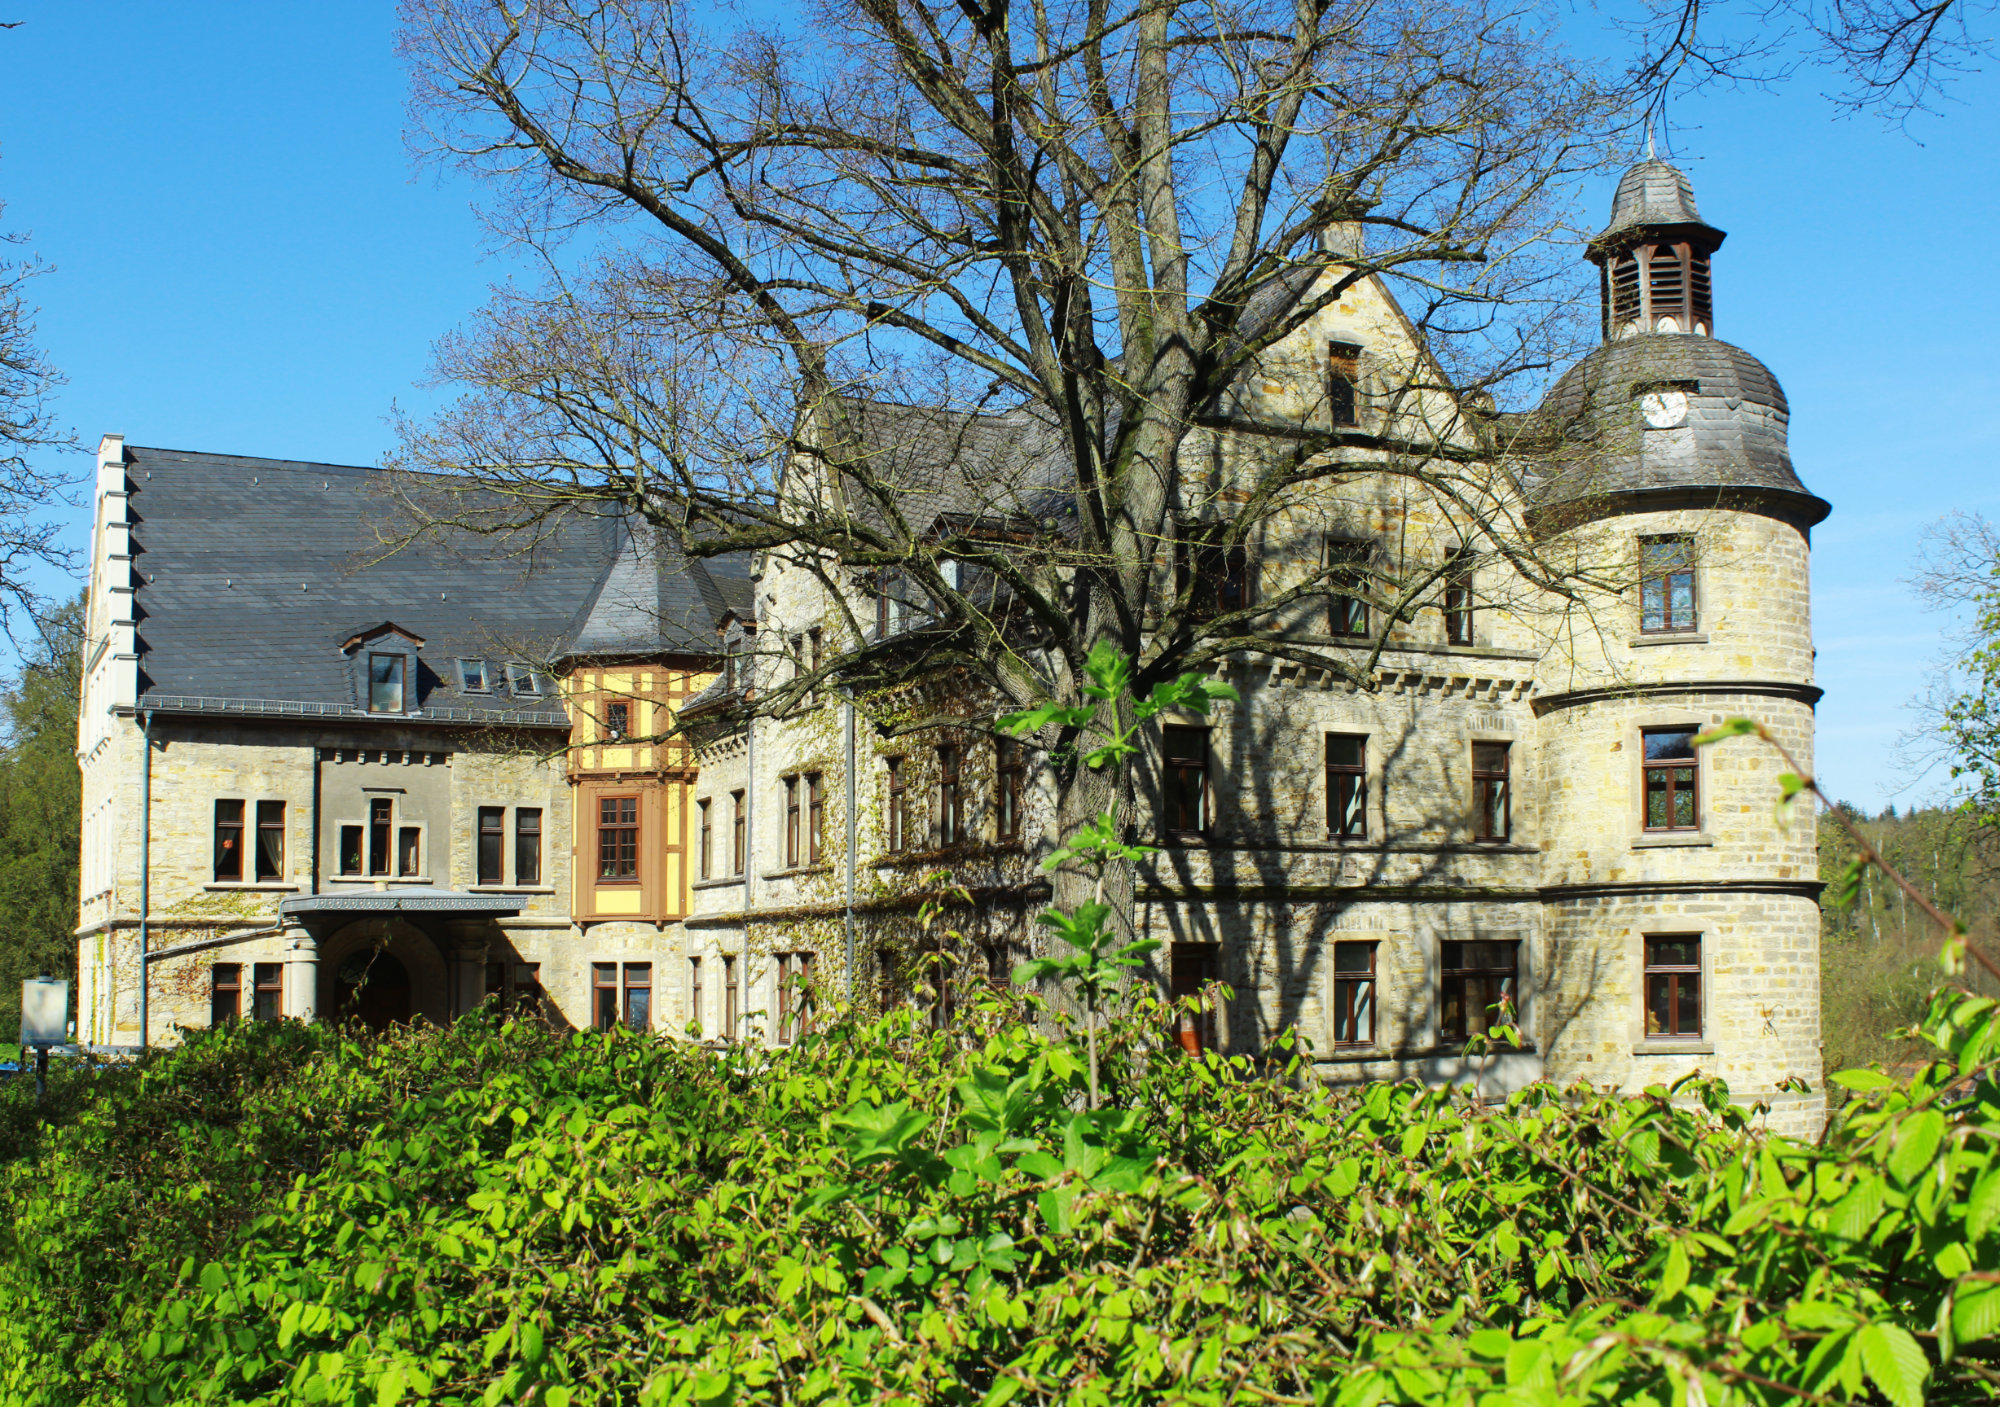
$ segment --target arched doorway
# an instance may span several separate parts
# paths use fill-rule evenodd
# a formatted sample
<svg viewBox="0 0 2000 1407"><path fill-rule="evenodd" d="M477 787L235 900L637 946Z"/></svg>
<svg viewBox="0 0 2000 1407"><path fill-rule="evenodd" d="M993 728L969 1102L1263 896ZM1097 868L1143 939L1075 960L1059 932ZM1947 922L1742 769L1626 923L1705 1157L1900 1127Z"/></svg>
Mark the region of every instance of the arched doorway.
<svg viewBox="0 0 2000 1407"><path fill-rule="evenodd" d="M357 1019L373 1031L382 1032L392 1025L408 1023L411 1015L411 985L409 975L403 964L388 949L362 948L349 955L341 964L337 975L339 999L337 1016L342 1020Z"/></svg>

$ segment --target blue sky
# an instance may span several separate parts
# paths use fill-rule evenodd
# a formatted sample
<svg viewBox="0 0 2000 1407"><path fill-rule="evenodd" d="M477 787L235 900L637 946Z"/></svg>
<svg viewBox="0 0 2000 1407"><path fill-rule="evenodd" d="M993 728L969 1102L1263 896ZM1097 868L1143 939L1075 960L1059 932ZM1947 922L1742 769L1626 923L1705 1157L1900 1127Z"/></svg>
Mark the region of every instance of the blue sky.
<svg viewBox="0 0 2000 1407"><path fill-rule="evenodd" d="M116 3L111 0L11 0L1 18L27 21L0 34L0 189L9 229L33 231L34 248L59 269L40 286L42 343L71 379L59 408L88 444L112 430L140 444L368 464L389 448L388 407L430 405L420 381L431 341L467 315L508 268L485 255L467 184L414 168L402 140L403 77L392 50L392 4ZM1895 746L1936 650L1939 621L1922 614L1904 585L1923 528L1953 508L2000 514L1993 462L2000 449L2000 282L1985 271L1998 197L1991 153L2000 147L2000 82L1976 76L1955 89L1960 102L1904 133L1837 116L1811 73L1773 93L1712 94L1676 105L1672 151L1693 177L1704 216L1731 233L1715 267L1718 332L1771 364L1792 400L1792 448L1801 477L1836 510L1814 534L1821 772L1833 792L1870 808L1926 794L1907 787ZM84 462L50 458L50 473L76 473ZM1590 199L1608 211L1609 182Z"/></svg>

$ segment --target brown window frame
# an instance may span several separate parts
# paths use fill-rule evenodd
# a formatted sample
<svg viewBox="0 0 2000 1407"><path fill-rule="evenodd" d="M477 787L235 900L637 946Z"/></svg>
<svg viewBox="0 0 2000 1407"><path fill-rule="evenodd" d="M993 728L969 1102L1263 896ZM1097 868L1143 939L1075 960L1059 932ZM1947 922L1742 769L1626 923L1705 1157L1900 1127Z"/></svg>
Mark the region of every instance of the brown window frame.
<svg viewBox="0 0 2000 1407"><path fill-rule="evenodd" d="M214 802L214 835L213 878L216 883L241 883L244 877L245 817L245 800L226 798Z"/></svg>
<svg viewBox="0 0 2000 1407"><path fill-rule="evenodd" d="M822 773L805 774L806 798L806 864L815 866L821 863L823 851L825 810L825 792Z"/></svg>
<svg viewBox="0 0 2000 1407"><path fill-rule="evenodd" d="M1022 747L1018 740L1003 737L996 739L995 751L996 798L995 821L996 839L1003 842L1017 840L1021 833L1022 810L1025 776L1025 764Z"/></svg>
<svg viewBox="0 0 2000 1407"><path fill-rule="evenodd" d="M1702 964L1702 935L1698 933L1648 934L1643 936L1643 1007L1646 1040L1681 1041L1701 1039L1704 1031ZM1658 950L1670 944L1693 946L1693 961L1663 961ZM1681 1029L1685 980L1692 981L1693 1029ZM1667 1030L1653 1030L1656 1010L1665 1005ZM1656 1004L1656 987L1662 991L1664 1003Z"/></svg>
<svg viewBox="0 0 2000 1407"><path fill-rule="evenodd" d="M370 652L367 662L367 712L375 714L403 713L407 711L407 682L411 662L407 656L399 653ZM378 706L378 689L386 689L392 687L395 692L395 702L392 707ZM389 672L393 678L377 680L378 665L387 663L392 666Z"/></svg>
<svg viewBox="0 0 2000 1407"><path fill-rule="evenodd" d="M938 747L937 754L939 768L937 842L940 848L956 845L966 839L964 797L962 773L963 750L954 743Z"/></svg>
<svg viewBox="0 0 2000 1407"><path fill-rule="evenodd" d="M727 1041L736 1039L741 1015L739 977L736 956L724 955L722 959L724 971L724 1014L722 1038Z"/></svg>
<svg viewBox="0 0 2000 1407"><path fill-rule="evenodd" d="M900 853L905 849L908 838L907 789L904 768L906 759L900 755L883 759L887 771L884 822L885 841L884 850L888 853Z"/></svg>
<svg viewBox="0 0 2000 1407"><path fill-rule="evenodd" d="M1490 1029L1497 1015L1492 1009L1503 995L1514 1007L1517 1020L1519 1015L1520 942L1516 940L1470 940L1443 943L1440 952L1440 1001L1439 1030L1442 1039L1465 1041ZM1506 963L1474 962L1467 959L1498 956L1505 949Z"/></svg>
<svg viewBox="0 0 2000 1407"><path fill-rule="evenodd" d="M1376 1045L1379 1002L1378 971L1379 943L1372 941L1334 943L1333 962L1333 988L1332 1037L1336 1048L1371 1048ZM1342 965L1358 954L1366 960L1359 965Z"/></svg>
<svg viewBox="0 0 2000 1407"><path fill-rule="evenodd" d="M1211 1008L1191 1013L1179 1005L1183 999L1201 996L1208 985L1220 980L1220 945L1213 942L1173 942L1168 950L1168 991L1174 1017L1173 1039L1186 1053L1195 1054L1217 1048L1215 1013Z"/></svg>
<svg viewBox="0 0 2000 1407"><path fill-rule="evenodd" d="M505 1012L536 1013L540 1011L543 993L539 978L539 963L489 962L485 964L485 998L496 1001L499 1009Z"/></svg>
<svg viewBox="0 0 2000 1407"><path fill-rule="evenodd" d="M500 885L504 874L505 808L501 806L481 806L476 808L475 876L479 885Z"/></svg>
<svg viewBox="0 0 2000 1407"><path fill-rule="evenodd" d="M1210 772L1209 728L1171 725L1162 728L1161 759L1162 831L1169 840L1203 839L1212 828L1212 790ZM1191 784L1194 813L1191 818L1187 809ZM1190 749L1195 739L1199 742L1199 756ZM1196 823L1191 826L1183 824L1191 819Z"/></svg>
<svg viewBox="0 0 2000 1407"><path fill-rule="evenodd" d="M1642 635L1691 634L1699 629L1699 601L1694 559L1694 538L1688 534L1673 534L1640 538L1640 629ZM1686 599L1684 616L1677 608L1675 584L1684 580ZM1657 614L1658 624L1649 623Z"/></svg>
<svg viewBox="0 0 2000 1407"><path fill-rule="evenodd" d="M339 852L336 859L339 868L336 872L344 876L362 876L365 871L365 825L344 824L339 827ZM353 862L349 866L350 856Z"/></svg>
<svg viewBox="0 0 2000 1407"><path fill-rule="evenodd" d="M1471 743L1472 808L1473 837L1476 841L1503 842L1511 840L1511 741L1481 740ZM1482 765L1482 757L1491 759L1497 748L1500 766ZM1497 829L1493 828L1497 811Z"/></svg>
<svg viewBox="0 0 2000 1407"><path fill-rule="evenodd" d="M281 882L284 877L285 833L285 802L281 800L258 800L255 807L257 833L254 854L254 872L257 882Z"/></svg>
<svg viewBox="0 0 2000 1407"><path fill-rule="evenodd" d="M514 881L517 886L537 886L541 884L542 865L543 811L538 807L519 807L515 809L514 834Z"/></svg>
<svg viewBox="0 0 2000 1407"><path fill-rule="evenodd" d="M631 709L629 701L608 702L605 709L604 732L607 741L624 741L629 737L631 729L630 720Z"/></svg>
<svg viewBox="0 0 2000 1407"><path fill-rule="evenodd" d="M799 867L801 850L801 810L800 779L796 774L780 778L785 797L783 854L785 867L789 869Z"/></svg>
<svg viewBox="0 0 2000 1407"><path fill-rule="evenodd" d="M747 866L748 850L746 791L739 789L731 793L734 806L732 825L732 874L739 877L744 875Z"/></svg>
<svg viewBox="0 0 2000 1407"><path fill-rule="evenodd" d="M712 798L702 798L697 801L699 820L699 848L698 859L700 880L712 879L713 820L712 813Z"/></svg>
<svg viewBox="0 0 2000 1407"><path fill-rule="evenodd" d="M1671 725L1640 729L1642 830L1647 834L1698 833L1702 827L1700 761L1692 740L1699 731L1695 725ZM1687 737L1686 754L1655 759L1653 738ZM1671 823L1680 796L1687 796L1690 819L1686 825ZM1654 798L1656 777L1659 781L1665 821L1655 825Z"/></svg>
<svg viewBox="0 0 2000 1407"><path fill-rule="evenodd" d="M261 1022L274 1022L284 1018L284 986L285 964L281 963L253 963L252 1018Z"/></svg>
<svg viewBox="0 0 2000 1407"><path fill-rule="evenodd" d="M1331 839L1364 840L1368 837L1368 785L1367 770L1368 736L1327 732L1325 736L1325 762L1328 835ZM1336 744L1356 743L1359 750L1359 762L1336 761Z"/></svg>
<svg viewBox="0 0 2000 1407"><path fill-rule="evenodd" d="M389 877L393 870L393 848L396 808L393 799L385 797L371 797L369 801L367 828L368 833L367 872L370 876Z"/></svg>
<svg viewBox="0 0 2000 1407"><path fill-rule="evenodd" d="M1328 588L1328 633L1337 639L1367 639L1370 635L1370 610L1365 595L1370 563L1375 553L1375 544L1367 540L1328 537L1324 548Z"/></svg>
<svg viewBox="0 0 2000 1407"><path fill-rule="evenodd" d="M693 1027L693 1033L698 1039L703 1033L704 1009L704 995L702 957L698 955L689 956L689 1025Z"/></svg>
<svg viewBox="0 0 2000 1407"><path fill-rule="evenodd" d="M592 981L591 1028L600 1031L610 1031L617 1027L619 1015L618 963L613 962L592 962L591 967Z"/></svg>
<svg viewBox="0 0 2000 1407"><path fill-rule="evenodd" d="M1328 400L1330 423L1335 428L1354 428L1360 425L1359 408L1360 359L1364 349L1360 345L1335 340L1328 343Z"/></svg>
<svg viewBox="0 0 2000 1407"><path fill-rule="evenodd" d="M211 1027L219 1026L230 1020L242 1019L243 1011L243 972L241 963L216 963L211 966Z"/></svg>
<svg viewBox="0 0 2000 1407"><path fill-rule="evenodd" d="M596 850L597 862L596 884L640 884L640 796L636 793L622 792L597 796ZM619 808L615 813L609 807Z"/></svg>
<svg viewBox="0 0 2000 1407"><path fill-rule="evenodd" d="M620 1007L621 1020L626 1029L636 1032L646 1032L652 1030L652 962L626 962L621 964L622 989Z"/></svg>

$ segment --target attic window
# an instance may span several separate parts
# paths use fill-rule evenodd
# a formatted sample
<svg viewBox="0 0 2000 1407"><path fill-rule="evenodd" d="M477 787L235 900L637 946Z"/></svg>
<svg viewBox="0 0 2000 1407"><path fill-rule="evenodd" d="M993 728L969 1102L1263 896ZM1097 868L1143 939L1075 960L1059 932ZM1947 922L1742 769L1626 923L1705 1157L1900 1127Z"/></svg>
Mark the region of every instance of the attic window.
<svg viewBox="0 0 2000 1407"><path fill-rule="evenodd" d="M1352 343L1330 342L1329 347L1329 370L1328 393L1331 422L1336 428L1358 426L1357 386L1359 381L1361 347Z"/></svg>
<svg viewBox="0 0 2000 1407"><path fill-rule="evenodd" d="M539 696L542 691L540 678L528 665L520 663L511 663L507 667L513 693L519 696L526 697Z"/></svg>
<svg viewBox="0 0 2000 1407"><path fill-rule="evenodd" d="M460 676L461 691L466 692L488 692L490 688L488 671L486 661L479 659L460 659L457 663Z"/></svg>
<svg viewBox="0 0 2000 1407"><path fill-rule="evenodd" d="M372 653L369 657L369 683L368 706L370 712L399 713L404 710L404 681L405 659L401 654Z"/></svg>

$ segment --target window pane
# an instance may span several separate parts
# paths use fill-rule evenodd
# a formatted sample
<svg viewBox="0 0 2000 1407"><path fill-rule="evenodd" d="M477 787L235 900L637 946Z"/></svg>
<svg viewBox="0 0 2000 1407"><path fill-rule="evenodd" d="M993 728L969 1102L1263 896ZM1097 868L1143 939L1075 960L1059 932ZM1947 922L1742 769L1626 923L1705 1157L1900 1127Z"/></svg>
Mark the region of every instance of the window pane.
<svg viewBox="0 0 2000 1407"><path fill-rule="evenodd" d="M376 712L400 712L403 707L404 658L400 655L375 654L370 656L369 669L369 709Z"/></svg>
<svg viewBox="0 0 2000 1407"><path fill-rule="evenodd" d="M1335 971L1339 973L1367 973L1373 971L1374 945L1369 943L1349 943L1335 944Z"/></svg>
<svg viewBox="0 0 2000 1407"><path fill-rule="evenodd" d="M1656 973L1646 975L1646 1033L1650 1036L1670 1035L1670 975Z"/></svg>
<svg viewBox="0 0 2000 1407"><path fill-rule="evenodd" d="M516 812L515 858L516 862L515 881L517 885L538 885L541 881L541 812L539 808L519 808Z"/></svg>
<svg viewBox="0 0 2000 1407"><path fill-rule="evenodd" d="M1365 739L1361 737L1334 735L1329 735L1327 739L1328 760L1330 764L1357 768L1363 766L1365 755Z"/></svg>
<svg viewBox="0 0 2000 1407"><path fill-rule="evenodd" d="M1672 825L1678 829L1693 829L1697 823L1695 813L1695 780L1693 768L1675 768L1670 770L1674 780L1673 811Z"/></svg>
<svg viewBox="0 0 2000 1407"><path fill-rule="evenodd" d="M243 876L243 827L244 803L240 800L218 800L215 804L214 877L218 880L240 880Z"/></svg>
<svg viewBox="0 0 2000 1407"><path fill-rule="evenodd" d="M340 828L339 873L346 875L357 875L362 872L363 858L363 828L358 825L347 825Z"/></svg>
<svg viewBox="0 0 2000 1407"><path fill-rule="evenodd" d="M1661 730L1649 731L1643 734L1644 758L1648 761L1691 759L1695 757L1694 739L1696 730L1690 728L1682 730Z"/></svg>
<svg viewBox="0 0 2000 1407"><path fill-rule="evenodd" d="M421 874L421 830L416 827L404 827L399 831L398 850L398 875L412 878Z"/></svg>
<svg viewBox="0 0 2000 1407"><path fill-rule="evenodd" d="M477 865L478 884L496 885L502 882L502 860L504 807L479 807L478 812Z"/></svg>
<svg viewBox="0 0 2000 1407"><path fill-rule="evenodd" d="M1648 967L1697 967L1699 963L1699 938L1655 938L1648 940Z"/></svg>
<svg viewBox="0 0 2000 1407"><path fill-rule="evenodd" d="M282 1015L283 981L283 968L281 964L261 964L254 964L254 978L255 986L253 1012L254 1019L267 1022L278 1021Z"/></svg>
<svg viewBox="0 0 2000 1407"><path fill-rule="evenodd" d="M1473 765L1475 772L1491 774L1504 774L1508 769L1509 744L1502 742L1475 742L1473 746Z"/></svg>

